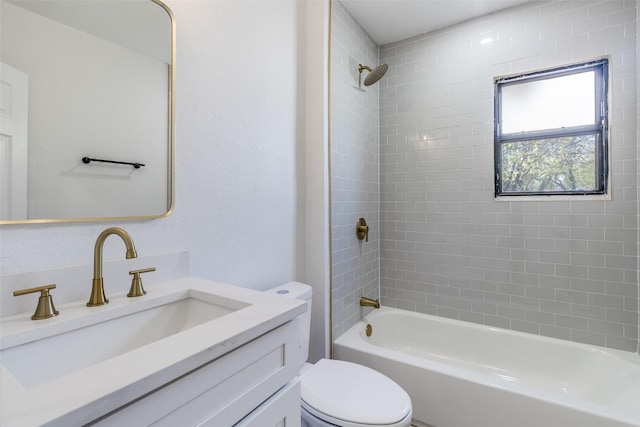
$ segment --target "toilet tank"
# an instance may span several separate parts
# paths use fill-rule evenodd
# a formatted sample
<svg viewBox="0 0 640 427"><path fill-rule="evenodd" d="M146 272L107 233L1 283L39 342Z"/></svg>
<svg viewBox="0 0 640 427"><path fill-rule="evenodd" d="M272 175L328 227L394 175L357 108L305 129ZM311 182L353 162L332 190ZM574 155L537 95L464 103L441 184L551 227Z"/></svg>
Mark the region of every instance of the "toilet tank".
<svg viewBox="0 0 640 427"><path fill-rule="evenodd" d="M298 317L300 321L299 342L300 347L299 350L300 357L299 364L303 365L308 358L309 350L310 322L312 295L312 290L311 286L298 282L290 282L267 290L264 292L272 293L286 297L306 300L307 308L306 312Z"/></svg>

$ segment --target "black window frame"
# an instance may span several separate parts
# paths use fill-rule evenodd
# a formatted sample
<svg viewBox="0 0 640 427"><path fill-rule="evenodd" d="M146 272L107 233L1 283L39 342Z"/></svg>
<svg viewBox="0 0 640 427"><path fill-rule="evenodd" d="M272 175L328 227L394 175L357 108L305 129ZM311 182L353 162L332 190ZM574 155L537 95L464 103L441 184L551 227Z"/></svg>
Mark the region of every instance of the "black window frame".
<svg viewBox="0 0 640 427"><path fill-rule="evenodd" d="M609 104L608 100L609 92L609 58L600 58L595 60L527 73L498 78L494 79L494 163L495 197L516 196L547 196L606 195L608 191L609 169ZM547 138L577 136L586 134L595 135L596 153L596 188L592 190L550 191L503 191L501 178L502 164L502 144ZM501 133L502 113L502 88L506 86L580 73L591 70L595 71L595 116L593 125L568 127L521 132L505 134Z"/></svg>

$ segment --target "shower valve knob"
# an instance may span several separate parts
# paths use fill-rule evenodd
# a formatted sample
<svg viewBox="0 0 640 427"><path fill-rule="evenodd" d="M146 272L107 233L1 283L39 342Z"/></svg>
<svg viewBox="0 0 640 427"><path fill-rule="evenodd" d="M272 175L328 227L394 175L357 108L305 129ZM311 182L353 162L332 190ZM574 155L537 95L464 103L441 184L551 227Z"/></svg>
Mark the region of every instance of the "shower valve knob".
<svg viewBox="0 0 640 427"><path fill-rule="evenodd" d="M368 242L368 238L369 228L364 218L359 218L356 225L356 235L359 240L361 240L365 239L366 242Z"/></svg>

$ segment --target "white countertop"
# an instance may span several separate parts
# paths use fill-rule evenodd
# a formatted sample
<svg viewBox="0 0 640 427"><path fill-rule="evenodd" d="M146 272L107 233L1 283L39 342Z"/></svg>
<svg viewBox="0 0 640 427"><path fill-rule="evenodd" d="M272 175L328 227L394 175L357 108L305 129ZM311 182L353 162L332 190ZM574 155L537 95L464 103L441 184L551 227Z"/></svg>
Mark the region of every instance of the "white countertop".
<svg viewBox="0 0 640 427"><path fill-rule="evenodd" d="M33 426L37 425L64 426L84 424L108 413L186 373L231 351L259 336L293 319L305 311L307 305L303 301L192 277L169 281L148 287L146 296L138 298L127 298L125 294L109 295L110 303L100 307L85 307L85 300L57 306L61 315L51 319L32 321L29 312L0 319L0 348L5 348L68 331L70 324L75 327L96 323L132 310L138 311L155 299L191 289L200 290L250 304L244 308L152 343L45 383L25 389L0 362L0 426Z"/></svg>

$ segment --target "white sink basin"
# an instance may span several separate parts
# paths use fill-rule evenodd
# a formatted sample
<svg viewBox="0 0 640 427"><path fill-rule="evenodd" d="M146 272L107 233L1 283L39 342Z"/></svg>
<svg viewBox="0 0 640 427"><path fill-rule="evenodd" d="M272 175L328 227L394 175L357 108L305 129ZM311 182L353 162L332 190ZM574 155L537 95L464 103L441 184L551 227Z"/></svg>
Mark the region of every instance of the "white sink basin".
<svg viewBox="0 0 640 427"><path fill-rule="evenodd" d="M245 303L191 289L188 293L180 292L155 301L156 305L129 314L125 309L114 313L115 317L77 328L41 339L2 350L0 356L3 365L25 389L40 385L162 339L206 322L219 318L249 305Z"/></svg>

